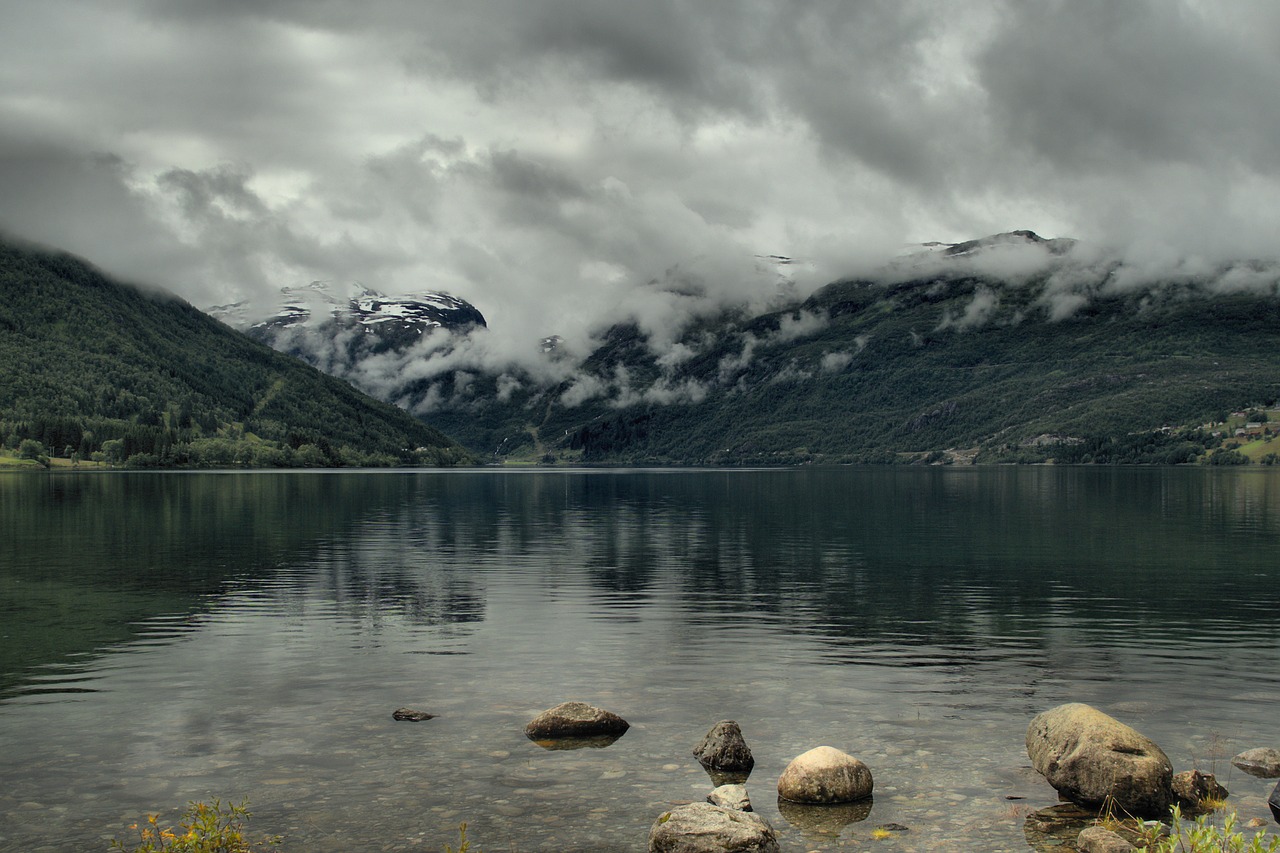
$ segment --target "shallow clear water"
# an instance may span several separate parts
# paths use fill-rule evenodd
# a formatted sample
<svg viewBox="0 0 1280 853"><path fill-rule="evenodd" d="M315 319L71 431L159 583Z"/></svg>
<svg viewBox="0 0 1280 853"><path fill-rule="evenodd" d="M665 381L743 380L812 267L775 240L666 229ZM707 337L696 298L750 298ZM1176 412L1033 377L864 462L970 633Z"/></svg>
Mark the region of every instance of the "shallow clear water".
<svg viewBox="0 0 1280 853"><path fill-rule="evenodd" d="M464 820L481 850L643 850L650 824L670 804L703 799L712 784L690 752L717 719L737 719L758 761L747 790L788 851L866 846L876 825L899 822L911 830L875 844L890 850L1027 850L1026 814L1057 802L1055 793L1029 769L1022 738L1033 714L1065 701L1089 701L1157 739L1179 769L1216 770L1243 817L1266 817L1270 783L1234 771L1227 758L1246 747L1280 745L1275 723L1280 674L1280 471L1025 469L797 469L758 471L589 471L16 475L0 480L0 851L100 850L148 810L173 815L189 800L249 798L255 828L285 835L284 851L441 850ZM870 764L877 788L871 810L780 811L773 784L791 757L823 743L846 750ZM633 728L608 748L549 752L524 738L521 727L539 711L570 698L593 702L627 717ZM390 712L405 705L440 715L424 723L393 722Z"/></svg>

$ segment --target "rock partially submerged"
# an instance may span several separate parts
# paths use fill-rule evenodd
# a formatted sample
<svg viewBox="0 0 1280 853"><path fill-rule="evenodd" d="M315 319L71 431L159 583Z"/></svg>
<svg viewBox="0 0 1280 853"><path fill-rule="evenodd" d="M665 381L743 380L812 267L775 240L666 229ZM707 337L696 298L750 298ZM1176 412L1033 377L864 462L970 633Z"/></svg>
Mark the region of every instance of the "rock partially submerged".
<svg viewBox="0 0 1280 853"><path fill-rule="evenodd" d="M1033 766L1066 800L1093 808L1099 808L1110 798L1129 814L1142 817L1164 817L1175 800L1172 788L1172 766L1167 756L1153 741L1101 711L1081 703L1071 703L1056 707L1037 716L1031 721L1026 734L1026 747Z"/></svg>
<svg viewBox="0 0 1280 853"><path fill-rule="evenodd" d="M1132 853L1136 848L1119 835L1103 827L1095 826L1083 830L1077 838L1076 844L1077 850L1081 853Z"/></svg>
<svg viewBox="0 0 1280 853"><path fill-rule="evenodd" d="M393 711L392 718L397 721L408 721L415 722L433 719L436 715L423 711L403 707Z"/></svg>
<svg viewBox="0 0 1280 853"><path fill-rule="evenodd" d="M1251 775L1260 778L1275 778L1280 777L1280 751L1272 748L1255 748L1243 752L1235 756L1231 761L1234 766Z"/></svg>
<svg viewBox="0 0 1280 853"><path fill-rule="evenodd" d="M525 726L525 734L532 740L546 740L562 738L595 738L609 736L618 737L630 727L628 723L618 715L583 702L569 701L542 712Z"/></svg>
<svg viewBox="0 0 1280 853"><path fill-rule="evenodd" d="M861 760L828 746L820 746L806 752L792 760L779 779L777 787L779 797L792 802L806 804L828 804L853 802L872 796L874 783L870 770Z"/></svg>
<svg viewBox="0 0 1280 853"><path fill-rule="evenodd" d="M736 721L726 720L717 723L710 729L699 746L694 749L693 753L705 768L738 773L749 773L754 767L754 758L742 734L741 729Z"/></svg>
<svg viewBox="0 0 1280 853"><path fill-rule="evenodd" d="M1214 775L1193 770L1179 773L1173 777L1172 788L1182 810L1192 814L1211 810L1210 801L1224 800L1230 795L1226 788L1217 782Z"/></svg>
<svg viewBox="0 0 1280 853"><path fill-rule="evenodd" d="M716 787L707 798L707 802L721 807L739 811L749 812L753 811L745 786L741 784L729 784Z"/></svg>
<svg viewBox="0 0 1280 853"><path fill-rule="evenodd" d="M706 803L692 803L664 812L652 826L648 841L648 853L780 853L776 835L769 823L756 814L724 808Z"/></svg>
<svg viewBox="0 0 1280 853"><path fill-rule="evenodd" d="M1089 810L1073 803L1060 803L1028 814L1024 821L1023 829L1027 844L1032 850L1070 849L1082 831L1095 824L1098 816L1096 810Z"/></svg>

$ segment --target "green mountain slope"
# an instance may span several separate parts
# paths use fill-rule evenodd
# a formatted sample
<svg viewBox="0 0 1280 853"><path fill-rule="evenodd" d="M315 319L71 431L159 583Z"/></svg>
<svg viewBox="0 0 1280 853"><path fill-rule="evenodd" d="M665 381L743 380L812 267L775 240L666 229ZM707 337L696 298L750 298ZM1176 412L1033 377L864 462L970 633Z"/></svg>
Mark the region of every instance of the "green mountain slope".
<svg viewBox="0 0 1280 853"><path fill-rule="evenodd" d="M137 466L290 465L322 466L415 464L446 465L470 462L470 455L453 441L395 407L371 399L346 384L246 338L171 295L144 291L116 282L71 255L0 242L0 438L10 450L40 442L44 453L88 459L98 454Z"/></svg>
<svg viewBox="0 0 1280 853"><path fill-rule="evenodd" d="M963 269L894 282L856 281L834 283L784 311L751 317L728 314L687 330L682 341L693 355L678 364L661 363L634 326L616 326L583 368L605 392L580 403L573 391L581 376L554 388L529 389L500 403L482 387L469 388L473 401L432 417L478 453L624 463L749 464L809 461L932 461L977 458L984 461L1189 462L1223 443L1209 431L1160 429L1220 420L1230 411L1280 398L1280 306L1274 278L1209 276L1128 286L1115 267L1002 280Z"/></svg>

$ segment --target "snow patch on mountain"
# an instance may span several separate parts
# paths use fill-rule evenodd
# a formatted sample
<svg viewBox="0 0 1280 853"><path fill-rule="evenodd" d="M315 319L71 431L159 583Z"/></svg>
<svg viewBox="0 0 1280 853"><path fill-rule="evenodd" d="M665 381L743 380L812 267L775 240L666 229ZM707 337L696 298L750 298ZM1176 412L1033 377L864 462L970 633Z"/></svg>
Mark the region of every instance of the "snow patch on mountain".
<svg viewBox="0 0 1280 853"><path fill-rule="evenodd" d="M485 326L483 315L470 303L448 294L432 291L396 296L391 296L356 283L337 288L328 282L316 281L306 285L281 288L278 302L261 309L245 302L209 308L207 313L234 327L246 330L266 330L302 326L317 328L332 322L340 327L361 326L370 329L391 323L402 329L411 329L417 334L443 327Z"/></svg>

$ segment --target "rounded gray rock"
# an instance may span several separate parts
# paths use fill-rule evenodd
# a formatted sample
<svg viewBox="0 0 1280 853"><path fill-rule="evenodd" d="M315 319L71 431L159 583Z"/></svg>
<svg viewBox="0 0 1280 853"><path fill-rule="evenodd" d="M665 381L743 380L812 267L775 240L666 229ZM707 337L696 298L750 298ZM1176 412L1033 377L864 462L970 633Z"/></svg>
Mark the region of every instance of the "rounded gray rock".
<svg viewBox="0 0 1280 853"><path fill-rule="evenodd" d="M753 811L745 785L739 784L727 784L715 788L707 798L707 802L725 808L747 812Z"/></svg>
<svg viewBox="0 0 1280 853"><path fill-rule="evenodd" d="M830 746L820 746L806 752L792 760L778 780L778 796L788 801L807 804L828 804L853 802L871 796L874 784L870 770L862 761Z"/></svg>
<svg viewBox="0 0 1280 853"><path fill-rule="evenodd" d="M699 746L694 749L693 753L704 767L724 771L749 773L754 767L754 758L742 734L740 727L736 721L726 720L717 723L710 729Z"/></svg>
<svg viewBox="0 0 1280 853"><path fill-rule="evenodd" d="M1231 763L1238 768L1248 774L1260 778L1275 778L1280 777L1280 751L1272 748L1255 748L1243 752L1232 758Z"/></svg>
<svg viewBox="0 0 1280 853"><path fill-rule="evenodd" d="M1066 800L1097 809L1111 796L1119 807L1136 816L1159 818L1166 816L1175 799L1171 786L1173 773L1169 759L1155 743L1127 725L1092 707L1081 703L1071 703L1056 707L1037 716L1031 721L1026 734L1026 747L1033 766Z"/></svg>
<svg viewBox="0 0 1280 853"><path fill-rule="evenodd" d="M525 734L530 738L536 740L564 738L587 738L623 734L630 725L618 715L583 702L572 701L563 703L540 714L525 727Z"/></svg>
<svg viewBox="0 0 1280 853"><path fill-rule="evenodd" d="M781 853L773 827L757 814L724 808L706 803L693 803L664 812L655 822L651 829L648 840L648 853Z"/></svg>

